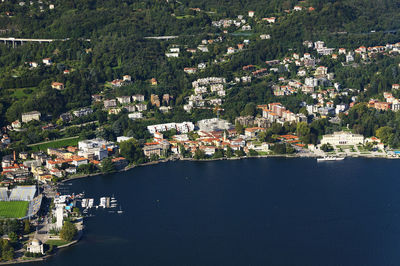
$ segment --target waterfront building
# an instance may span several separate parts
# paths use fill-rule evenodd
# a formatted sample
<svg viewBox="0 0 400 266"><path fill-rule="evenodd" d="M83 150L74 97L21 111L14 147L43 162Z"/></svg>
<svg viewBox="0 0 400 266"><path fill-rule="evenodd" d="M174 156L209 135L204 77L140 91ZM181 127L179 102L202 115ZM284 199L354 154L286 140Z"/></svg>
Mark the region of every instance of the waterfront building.
<svg viewBox="0 0 400 266"><path fill-rule="evenodd" d="M363 136L359 134L354 134L350 132L341 131L339 132L334 132L333 134L325 135L323 137L321 141L321 144L328 144L328 143L332 145L352 145L363 144L364 142L364 136Z"/></svg>
<svg viewBox="0 0 400 266"><path fill-rule="evenodd" d="M158 144L153 144L155 145L145 145L147 146L143 147L143 151L145 156L149 157L154 154L158 156L161 156L163 150L162 145Z"/></svg>
<svg viewBox="0 0 400 266"><path fill-rule="evenodd" d="M43 243L39 240L34 238L31 242L28 243L27 248L27 252L33 253L37 253L44 254L44 247Z"/></svg>

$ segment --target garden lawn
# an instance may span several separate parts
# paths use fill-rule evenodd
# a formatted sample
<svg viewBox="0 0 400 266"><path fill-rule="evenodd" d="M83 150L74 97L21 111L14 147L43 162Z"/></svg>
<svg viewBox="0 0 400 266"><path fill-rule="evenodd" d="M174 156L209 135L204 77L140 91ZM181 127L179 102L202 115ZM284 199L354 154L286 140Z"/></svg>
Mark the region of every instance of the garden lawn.
<svg viewBox="0 0 400 266"><path fill-rule="evenodd" d="M68 241L62 240L48 240L45 244L49 245L58 246L62 246L69 243Z"/></svg>

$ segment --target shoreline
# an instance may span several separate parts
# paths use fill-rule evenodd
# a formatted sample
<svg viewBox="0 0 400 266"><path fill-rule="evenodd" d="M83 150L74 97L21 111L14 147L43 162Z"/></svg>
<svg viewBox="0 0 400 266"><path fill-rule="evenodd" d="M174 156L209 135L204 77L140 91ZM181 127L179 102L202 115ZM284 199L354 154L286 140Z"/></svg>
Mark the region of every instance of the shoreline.
<svg viewBox="0 0 400 266"><path fill-rule="evenodd" d="M225 157L221 158L214 158L198 160L193 158L173 157L166 158L161 160L149 162L137 165L129 165L122 169L117 170L109 174L113 174L128 171L137 167L144 167L158 164L163 163L179 161L204 162L225 161L233 160L254 159L280 158L321 158L323 157L315 154L312 155L300 156L296 154L279 154L277 155L265 155L253 156L233 157L229 158ZM400 159L399 157L393 157L386 155L378 156L372 155L352 155L350 156L346 156L346 158L358 158L381 159ZM86 174L78 175L59 181L59 183L63 183L77 179L85 178L90 177L107 174L108 173L97 172L99 173Z"/></svg>

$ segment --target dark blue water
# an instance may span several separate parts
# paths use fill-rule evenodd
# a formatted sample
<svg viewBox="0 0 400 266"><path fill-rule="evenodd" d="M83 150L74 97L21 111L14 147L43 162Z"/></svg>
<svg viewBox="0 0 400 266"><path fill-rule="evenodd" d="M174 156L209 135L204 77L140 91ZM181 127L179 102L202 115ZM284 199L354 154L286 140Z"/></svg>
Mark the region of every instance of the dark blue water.
<svg viewBox="0 0 400 266"><path fill-rule="evenodd" d="M178 162L134 169L128 172L76 180L71 187L72 192L86 191L86 197L116 196L124 211L122 215L112 214L98 210L95 217L86 219L86 230L83 239L75 246L62 251L43 264L50 265L247 265L400 265L400 162L396 160L364 159L349 159L339 162L318 163L312 159L255 159L249 160L200 163L190 162Z"/></svg>

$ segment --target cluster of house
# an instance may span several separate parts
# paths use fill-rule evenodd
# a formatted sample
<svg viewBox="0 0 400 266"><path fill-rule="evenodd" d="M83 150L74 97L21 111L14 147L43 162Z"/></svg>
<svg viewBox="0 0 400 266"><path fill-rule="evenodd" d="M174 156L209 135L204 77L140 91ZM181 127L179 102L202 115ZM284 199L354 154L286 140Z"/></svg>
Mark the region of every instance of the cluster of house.
<svg viewBox="0 0 400 266"><path fill-rule="evenodd" d="M229 147L235 150L244 150L246 153L251 149L264 152L269 152L269 144L260 142L255 139L258 133L265 130L265 128L259 127L250 127L245 129L245 135L239 135L230 123L225 120L216 118L200 120L197 124L197 128L192 122L175 123L163 124L148 126L148 130L153 136L153 141L150 143L146 143L143 149L145 155L150 157L154 154L158 156L163 156L169 151L175 154L182 154L182 148L193 154L199 149L203 151L207 155L211 156L215 153L217 149L222 149L226 150ZM163 132L168 131L174 129L180 134L172 136L172 140L168 140L164 139ZM189 138L187 133L195 131L197 138L194 140Z"/></svg>
<svg viewBox="0 0 400 266"><path fill-rule="evenodd" d="M165 54L165 56L169 58L171 57L175 58L179 57L180 49L179 47L171 47Z"/></svg>
<svg viewBox="0 0 400 266"><path fill-rule="evenodd" d="M211 25L215 27L221 28L228 28L232 26L232 27L241 28L241 30L251 30L251 27L247 22L243 15L238 15L236 19L231 19L227 18L225 19L221 19L217 21L212 21ZM250 17L254 17L254 11L249 11L248 16Z"/></svg>
<svg viewBox="0 0 400 266"><path fill-rule="evenodd" d="M161 99L161 101L159 96L155 94L151 94L150 101L151 105L156 106L160 111L164 113L167 112L173 108L170 105L170 101L174 98L172 95L168 94L163 94ZM164 106L160 106L163 104L165 104Z"/></svg>
<svg viewBox="0 0 400 266"><path fill-rule="evenodd" d="M111 85L114 87L120 87L124 85L128 84L132 82L132 79L130 75L124 75L122 79L116 79L112 81L111 80Z"/></svg>
<svg viewBox="0 0 400 266"><path fill-rule="evenodd" d="M45 66L50 66L54 63L53 62L51 58L44 58L43 57L42 62ZM33 68L37 68L39 65L39 63L35 62L25 62L28 66L29 64L29 67Z"/></svg>
<svg viewBox="0 0 400 266"><path fill-rule="evenodd" d="M21 120L18 119L14 121L9 125L7 127L8 130L22 131L22 123L27 123L31 121L40 121L41 117L41 113L37 111L32 111L30 112L22 113L21 118Z"/></svg>
<svg viewBox="0 0 400 266"><path fill-rule="evenodd" d="M345 55L346 59L346 63L352 63L355 59L355 55L360 55L361 59L366 60L374 56L379 53L389 54L400 54L400 43L396 43L392 44L389 43L385 45L367 47L361 46L353 50L347 50L344 48L334 49L336 48L329 48L325 47L325 43L322 41L318 41L313 43L312 41L306 41L302 43L307 47L315 49L320 55L331 55L332 59L337 59L339 55Z"/></svg>
<svg viewBox="0 0 400 266"><path fill-rule="evenodd" d="M71 112L67 112L60 115L59 119L63 121L64 122L68 122L72 120L76 117L77 118L83 117L89 115L93 113L93 109L89 107L85 107Z"/></svg>
<svg viewBox="0 0 400 266"><path fill-rule="evenodd" d="M190 95L188 98L188 104L184 105L184 110L190 112L194 108L200 108L208 106L217 106L221 105L223 101L222 99L226 94L225 87L227 82L225 78L219 77L209 77L205 78L202 78L192 82L192 86L194 90L194 94Z"/></svg>
<svg viewBox="0 0 400 266"><path fill-rule="evenodd" d="M343 89L338 82L333 82L335 77L334 73L328 72L328 68L324 66L316 66L320 61L307 52L302 56L294 52L291 57L284 58L283 60L270 60L265 62L269 68L256 69L253 65L242 66L244 71L251 71L252 76L257 77L261 77L267 75L271 72L289 71L289 65L294 63L299 69L297 73L298 79L287 79L283 77L279 78L277 83L272 85L272 90L275 96L285 96L302 92L309 95L318 101L318 103L307 106L307 110L309 114L315 114L319 113L322 116L337 114L345 111L354 104L356 100L356 96L352 96L350 106L340 103L336 105L333 103L333 99L338 96L350 96L357 91L350 89ZM310 47L318 47L318 49L326 48L323 42L319 41L314 44L310 42Z"/></svg>
<svg viewBox="0 0 400 266"><path fill-rule="evenodd" d="M103 99L102 95L97 94L92 96L93 102L102 102L106 111L110 114L118 114L122 109L126 109L129 113L129 118L134 119L142 118L143 116L142 112L147 110L147 106L144 102L145 100L145 96L140 94L129 96L119 96L115 98L111 99Z"/></svg>
<svg viewBox="0 0 400 266"><path fill-rule="evenodd" d="M379 101L375 99L371 99L368 103L368 107L374 108L378 110L383 111L391 110L395 112L399 111L400 109L400 100L394 97L392 93L388 92L384 92L383 94L385 101L386 102ZM400 84L393 84L391 89L396 89L396 90L400 88Z"/></svg>
<svg viewBox="0 0 400 266"><path fill-rule="evenodd" d="M2 161L2 170L1 175L5 178L0 184L7 185L17 182L18 183L25 182L31 177L41 182L48 182L54 177L62 177L69 174L76 174L78 166L85 164L92 163L96 165L100 164L102 160L115 154L118 150L118 145L101 139L93 139L91 140L84 140L79 142L77 147L72 146L60 149L48 148L46 152L36 152L29 154L26 152L20 152L17 159L16 154L3 156ZM123 157L112 158L113 163L118 167L122 167L126 165L126 161ZM22 161L22 163L17 162Z"/></svg>
<svg viewBox="0 0 400 266"><path fill-rule="evenodd" d="M265 118L271 123L278 123L282 125L286 122L292 123L295 122L295 123L300 122L307 122L307 118L308 117L303 114L296 114L287 109L280 103L271 103L267 105L259 105L258 108L262 109L263 113L263 118Z"/></svg>

